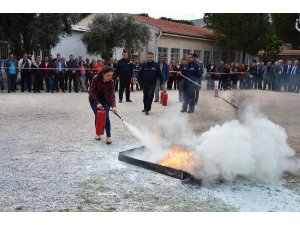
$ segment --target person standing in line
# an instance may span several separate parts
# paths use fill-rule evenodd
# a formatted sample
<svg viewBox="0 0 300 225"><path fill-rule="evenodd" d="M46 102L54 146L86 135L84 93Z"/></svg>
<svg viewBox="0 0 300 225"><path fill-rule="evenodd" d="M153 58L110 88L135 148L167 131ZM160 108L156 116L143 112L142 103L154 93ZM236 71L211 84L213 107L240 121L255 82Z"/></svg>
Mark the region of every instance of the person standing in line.
<svg viewBox="0 0 300 225"><path fill-rule="evenodd" d="M25 85L27 89L29 93L30 92L31 92L32 81L31 76L30 69L31 65L31 61L28 58L28 57L27 53L24 53L23 56L23 58L19 60L18 64L19 70L21 73L21 92L24 92L25 90Z"/></svg>
<svg viewBox="0 0 300 225"><path fill-rule="evenodd" d="M77 94L78 92L78 84L76 78L76 73L78 68L78 64L76 62L74 58L74 56L72 53L69 57L69 61L67 63L67 68L69 80L69 93L73 92L72 91L72 80L74 85L75 91Z"/></svg>
<svg viewBox="0 0 300 225"><path fill-rule="evenodd" d="M32 62L31 67L32 74L33 78L33 89L34 93L41 93L41 86L40 88L41 81L43 78L43 73L41 61L41 57L40 56L36 56L36 58L34 62Z"/></svg>
<svg viewBox="0 0 300 225"><path fill-rule="evenodd" d="M7 85L8 93L12 92L16 92L16 82L18 71L18 62L15 58L13 53L11 52L9 53L9 57L4 63L4 65L5 71L7 75Z"/></svg>
<svg viewBox="0 0 300 225"><path fill-rule="evenodd" d="M65 77L64 79L65 74L66 66L59 52L57 55L57 59L54 63L55 71L55 86L56 92L59 92L59 88L61 88L64 93L65 91L65 83L64 85Z"/></svg>
<svg viewBox="0 0 300 225"><path fill-rule="evenodd" d="M169 73L169 67L167 63L165 61L165 57L164 55L160 55L159 58L159 62L158 64L160 68L161 73L163 80L163 84L162 91L166 91L167 89L167 84L170 76ZM158 76L155 92L155 98L154 102L159 102L159 92L161 84L160 83L160 79Z"/></svg>
<svg viewBox="0 0 300 225"><path fill-rule="evenodd" d="M2 66L3 62L0 58L0 87L2 92L5 92L4 81L3 82L2 71Z"/></svg>
<svg viewBox="0 0 300 225"><path fill-rule="evenodd" d="M85 61L81 60L79 65L80 81L80 86L81 92L85 92L87 91L85 83L86 83L86 69L84 63L84 62Z"/></svg>

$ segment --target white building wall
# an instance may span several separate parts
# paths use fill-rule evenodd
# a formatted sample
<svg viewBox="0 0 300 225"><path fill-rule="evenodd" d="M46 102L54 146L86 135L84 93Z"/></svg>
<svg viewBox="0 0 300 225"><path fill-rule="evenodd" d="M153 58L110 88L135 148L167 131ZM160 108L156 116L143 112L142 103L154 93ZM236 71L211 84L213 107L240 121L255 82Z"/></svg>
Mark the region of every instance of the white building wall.
<svg viewBox="0 0 300 225"><path fill-rule="evenodd" d="M59 53L67 59L68 59L70 54L72 54L76 57L80 56L79 55L83 57L83 59L89 58L92 59L96 59L96 60L100 58L100 55L91 55L87 53L87 50L84 44L82 43L81 38L83 34L83 32L73 31L71 36L67 36L62 38L60 43L54 48L51 51L51 53L55 59L57 53ZM122 58L122 53L123 49L122 48L118 48L114 50L113 55L114 58L118 59Z"/></svg>

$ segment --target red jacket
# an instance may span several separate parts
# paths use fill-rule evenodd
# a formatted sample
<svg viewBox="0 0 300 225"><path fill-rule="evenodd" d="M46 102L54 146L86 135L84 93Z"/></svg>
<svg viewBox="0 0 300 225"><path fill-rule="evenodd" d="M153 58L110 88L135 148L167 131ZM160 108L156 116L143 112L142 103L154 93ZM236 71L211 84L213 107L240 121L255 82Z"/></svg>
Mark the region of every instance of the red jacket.
<svg viewBox="0 0 300 225"><path fill-rule="evenodd" d="M100 103L98 97L102 90L105 99L109 104L112 107L116 107L115 94L115 86L112 80L108 82L103 82L103 77L101 76L95 76L92 81L91 88L89 95L89 100L90 102L94 101L96 104L96 105Z"/></svg>

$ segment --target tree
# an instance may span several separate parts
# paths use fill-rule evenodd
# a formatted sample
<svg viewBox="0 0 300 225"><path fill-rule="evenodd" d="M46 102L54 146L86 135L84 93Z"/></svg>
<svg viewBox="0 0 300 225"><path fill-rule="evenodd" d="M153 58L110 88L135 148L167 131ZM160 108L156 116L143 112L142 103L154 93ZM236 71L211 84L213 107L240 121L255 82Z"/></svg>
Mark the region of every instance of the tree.
<svg viewBox="0 0 300 225"><path fill-rule="evenodd" d="M215 38L217 43L226 45L227 49L227 63L230 59L230 54L231 50L239 49L243 51L245 57L245 53L255 54L265 46L267 42L268 37L271 31L270 28L270 23L268 14L244 14L230 13L226 14L206 13L204 16L204 20L207 25L207 27L213 29Z"/></svg>
<svg viewBox="0 0 300 225"><path fill-rule="evenodd" d="M282 43L277 36L273 34L268 36L266 46L260 51L261 55L261 60L265 62L270 61L274 61L277 57L277 56L280 52L281 51L280 48L282 44Z"/></svg>
<svg viewBox="0 0 300 225"><path fill-rule="evenodd" d="M282 41L287 42L292 44L295 49L300 47L300 33L295 28L295 23L297 18L299 18L299 14L295 13L279 13L274 13L276 14L271 14L272 18L272 23L274 30L275 33Z"/></svg>
<svg viewBox="0 0 300 225"><path fill-rule="evenodd" d="M165 17L161 17L158 19L163 20L165 20L177 23L185 24L195 26L194 23L190 22L192 21L184 20L178 20L170 18Z"/></svg>
<svg viewBox="0 0 300 225"><path fill-rule="evenodd" d="M71 33L71 24L76 22L80 17L79 15L69 14L59 14L55 13L51 14L47 13L35 13L21 14L13 13L11 14L6 14L0 18L0 39L7 41L11 44L13 50L16 56L21 57L23 52L31 52L35 49L42 49L49 50L54 47L60 42L60 38Z"/></svg>
<svg viewBox="0 0 300 225"><path fill-rule="evenodd" d="M113 49L117 47L124 48L128 50L137 50L143 47L148 41L150 37L150 33L148 28L144 25L140 23L135 22L132 16L125 16L121 14L101 14L96 16L92 22L88 27L89 30L82 36L82 41L86 47L89 54L101 54L102 58L107 58L112 53Z"/></svg>

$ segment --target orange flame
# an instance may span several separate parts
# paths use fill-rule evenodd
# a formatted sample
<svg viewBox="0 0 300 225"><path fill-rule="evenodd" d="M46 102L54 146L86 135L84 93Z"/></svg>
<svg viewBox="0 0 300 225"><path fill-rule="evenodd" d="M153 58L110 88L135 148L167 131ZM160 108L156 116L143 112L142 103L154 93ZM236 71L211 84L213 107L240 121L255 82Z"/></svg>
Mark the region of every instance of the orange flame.
<svg viewBox="0 0 300 225"><path fill-rule="evenodd" d="M173 168L181 170L186 170L195 164L192 158L192 152L185 151L182 147L178 146L171 146L166 154L166 158L162 160L159 161L159 165Z"/></svg>

